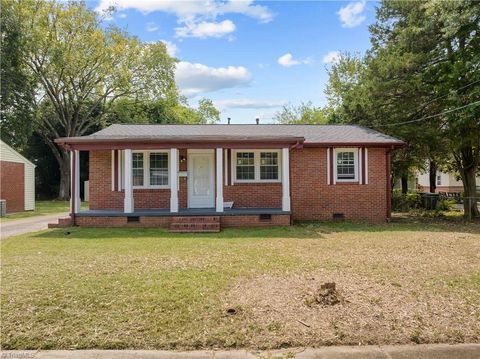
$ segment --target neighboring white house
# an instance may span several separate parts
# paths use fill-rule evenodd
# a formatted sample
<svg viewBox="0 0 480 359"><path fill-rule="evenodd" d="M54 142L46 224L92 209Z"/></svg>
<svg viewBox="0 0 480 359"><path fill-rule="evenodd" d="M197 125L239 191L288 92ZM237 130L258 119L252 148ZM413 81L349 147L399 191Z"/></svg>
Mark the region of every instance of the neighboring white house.
<svg viewBox="0 0 480 359"><path fill-rule="evenodd" d="M16 212L35 209L35 165L4 142L0 140L0 173L1 177L0 188L0 199L6 200L6 207L7 213Z"/></svg>
<svg viewBox="0 0 480 359"><path fill-rule="evenodd" d="M457 179L457 175L454 173L448 173L437 170L435 179L436 183L436 192L463 192L463 184L461 180ZM409 177L408 184L408 188L411 192L417 190L423 192L429 192L430 188L429 172L421 173L423 172L417 172L414 177ZM394 189L401 189L401 184L400 179L395 180ZM479 190L480 188L480 176L476 178L476 185Z"/></svg>
<svg viewBox="0 0 480 359"><path fill-rule="evenodd" d="M457 175L453 173L446 173L441 171L437 171L435 179L436 187L437 192L463 192L463 184L461 180L457 179ZM420 190L424 190L428 191L430 186L429 177L429 173L419 173L417 176L417 186ZM477 187L480 187L480 177L476 177L476 183Z"/></svg>

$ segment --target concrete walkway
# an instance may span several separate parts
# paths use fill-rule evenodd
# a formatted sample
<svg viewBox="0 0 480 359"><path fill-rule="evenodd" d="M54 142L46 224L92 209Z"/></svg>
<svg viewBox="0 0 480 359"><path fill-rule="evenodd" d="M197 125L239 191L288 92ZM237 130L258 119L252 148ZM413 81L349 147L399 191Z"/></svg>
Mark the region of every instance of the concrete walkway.
<svg viewBox="0 0 480 359"><path fill-rule="evenodd" d="M325 347L314 349L305 349L297 348L274 351L265 351L251 352L243 350L223 351L198 351L182 352L166 351L132 350L89 350L67 351L2 351L0 358L24 358L47 359L191 359L255 359L259 358L266 359L287 359L291 358L300 359L458 359L480 359L480 344L460 344L456 345L438 344L431 345L372 346L350 347Z"/></svg>
<svg viewBox="0 0 480 359"><path fill-rule="evenodd" d="M0 223L0 227L1 239L7 238L11 236L32 232L43 230L48 228L48 224L56 222L58 218L66 217L70 214L61 212L63 213L50 214L32 217L22 219L5 221Z"/></svg>

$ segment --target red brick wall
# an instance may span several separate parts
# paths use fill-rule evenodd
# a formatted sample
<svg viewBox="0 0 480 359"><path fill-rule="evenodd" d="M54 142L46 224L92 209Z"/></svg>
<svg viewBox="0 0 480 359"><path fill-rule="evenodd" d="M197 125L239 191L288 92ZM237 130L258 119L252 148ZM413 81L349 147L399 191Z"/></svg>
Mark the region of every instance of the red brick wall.
<svg viewBox="0 0 480 359"><path fill-rule="evenodd" d="M291 181L290 179L292 216L294 220L331 220L334 213L343 213L346 220L361 220L373 222L381 222L386 220L387 204L386 187L387 183L386 170L386 150L379 148L368 148L368 184L364 185L343 183L334 185L327 185L327 174L326 164L327 152L326 148L304 148L291 150L290 155ZM90 153L90 209L123 209L123 192L111 192L111 151L95 151ZM229 186L224 186L224 201L235 201L235 207L260 207L281 208L282 202L282 183L256 183L254 184L236 184ZM135 208L169 208L170 190L139 189L134 191L134 202ZM187 181L186 177L181 177L179 184L179 208L187 208ZM180 170L186 170L186 161L180 165ZM179 155L187 157L185 150L181 150Z"/></svg>
<svg viewBox="0 0 480 359"><path fill-rule="evenodd" d="M243 216L221 216L221 224L223 228L232 227L257 227L280 226L290 226L290 215L272 215L270 221L260 221L260 220L258 215L245 215Z"/></svg>
<svg viewBox="0 0 480 359"><path fill-rule="evenodd" d="M8 213L24 211L24 164L4 161L0 161L0 198L6 200L6 209Z"/></svg>
<svg viewBox="0 0 480 359"><path fill-rule="evenodd" d="M89 203L90 209L123 209L124 205L124 191L112 191L111 164L111 151L90 151L89 164L90 198ZM134 207L137 209L146 209L169 208L170 202L170 189L134 189Z"/></svg>
<svg viewBox="0 0 480 359"><path fill-rule="evenodd" d="M168 228L173 217L172 216L156 217L140 217L138 222L128 222L126 217L90 217L75 216L75 224L84 227L155 227ZM223 228L234 227L255 227L278 226L288 226L290 223L290 215L272 215L271 221L260 221L258 215L245 215L241 216L221 216L221 224Z"/></svg>
<svg viewBox="0 0 480 359"><path fill-rule="evenodd" d="M282 204L282 183L235 183L234 185L228 186L224 186L224 201L234 201L234 207L237 208L247 207L260 208L281 208Z"/></svg>
<svg viewBox="0 0 480 359"><path fill-rule="evenodd" d="M291 178L291 207L293 220L332 220L333 213L343 213L346 220L363 220L373 222L381 222L386 220L387 205L386 200L386 153L385 149L368 148L368 184L364 185L343 183L334 185L327 185L327 171L326 166L327 148L304 148L292 150L290 154Z"/></svg>

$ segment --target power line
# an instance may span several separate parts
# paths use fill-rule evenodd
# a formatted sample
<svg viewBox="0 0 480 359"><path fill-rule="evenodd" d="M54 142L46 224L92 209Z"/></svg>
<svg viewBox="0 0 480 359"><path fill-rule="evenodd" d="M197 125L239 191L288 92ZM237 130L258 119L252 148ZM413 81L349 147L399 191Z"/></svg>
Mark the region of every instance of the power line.
<svg viewBox="0 0 480 359"><path fill-rule="evenodd" d="M461 109L479 104L480 104L480 100L475 102L467 104L466 105L451 109L437 114L428 116L413 120L396 123L387 124L383 125L375 126L378 127L387 127L406 124L418 122L428 119L436 117L456 111L460 110Z"/></svg>
<svg viewBox="0 0 480 359"><path fill-rule="evenodd" d="M447 93L443 95L433 99L421 105L420 107L423 107L429 104L445 97L446 97L452 93ZM453 91L457 92L471 86L475 84L480 83L480 80L475 80L477 81L472 82L457 89L453 90Z"/></svg>

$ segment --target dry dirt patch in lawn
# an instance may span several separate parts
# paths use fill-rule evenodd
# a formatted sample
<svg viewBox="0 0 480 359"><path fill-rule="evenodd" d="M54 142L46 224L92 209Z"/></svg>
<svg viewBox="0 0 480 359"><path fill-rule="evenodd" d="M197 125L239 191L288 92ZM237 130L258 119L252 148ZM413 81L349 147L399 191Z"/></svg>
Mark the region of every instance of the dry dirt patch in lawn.
<svg viewBox="0 0 480 359"><path fill-rule="evenodd" d="M282 276L265 274L248 279L239 279L223 297L225 307L240 308L245 325L265 328L250 338L253 347L265 347L374 344L479 342L480 338L480 236L468 233L428 232L397 232L390 241L375 240L382 233L372 233L370 237L359 238L359 233L332 233L326 242L310 243L310 250L306 251L304 247L295 252L306 261L319 263L317 269ZM336 282L337 289L344 299L342 303L331 306L311 304L312 295L323 282Z"/></svg>

